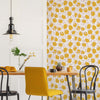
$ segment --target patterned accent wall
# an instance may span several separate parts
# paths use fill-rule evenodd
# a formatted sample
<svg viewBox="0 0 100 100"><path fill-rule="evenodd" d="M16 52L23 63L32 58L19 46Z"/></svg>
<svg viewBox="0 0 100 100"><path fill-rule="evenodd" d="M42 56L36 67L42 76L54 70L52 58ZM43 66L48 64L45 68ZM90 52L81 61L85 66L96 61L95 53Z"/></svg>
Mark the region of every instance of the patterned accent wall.
<svg viewBox="0 0 100 100"><path fill-rule="evenodd" d="M47 14L47 28L48 32L47 39L47 46L48 60L47 58L48 65L48 69L53 68L57 65L58 62L61 62L62 66L69 67L71 67L78 72L82 66L90 64L94 64L98 66L100 66L100 0L47 0L47 9L48 7ZM68 89L66 81L66 78L63 76L50 76L49 78L48 76L49 86L51 88L59 89L63 90L63 100L69 100L69 96ZM98 78L97 77L96 94L97 100L100 100L100 74ZM92 70L87 72L88 78L89 78L88 83L91 79L92 74L91 72ZM55 96L50 98L52 99L50 100L60 100L60 98ZM93 95L88 95L88 99L93 100ZM79 77L77 77L76 80L76 88L78 85ZM79 100L79 95L77 95L77 100Z"/></svg>

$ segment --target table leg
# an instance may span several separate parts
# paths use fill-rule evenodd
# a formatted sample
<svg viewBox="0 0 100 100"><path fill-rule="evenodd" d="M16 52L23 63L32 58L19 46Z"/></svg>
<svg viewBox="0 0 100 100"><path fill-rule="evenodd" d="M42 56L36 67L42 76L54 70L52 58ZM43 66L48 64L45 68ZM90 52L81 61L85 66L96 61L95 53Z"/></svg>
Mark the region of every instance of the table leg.
<svg viewBox="0 0 100 100"><path fill-rule="evenodd" d="M66 75L67 81L68 86L70 95L69 100L72 100L71 87L70 89L69 79L68 75Z"/></svg>
<svg viewBox="0 0 100 100"><path fill-rule="evenodd" d="M66 75L68 87L69 88L70 98L69 100L78 100L76 98L76 94L74 92L73 97L72 99L72 97L71 90L69 82L69 77L70 76ZM75 77L76 76L72 75L72 88L75 89Z"/></svg>
<svg viewBox="0 0 100 100"><path fill-rule="evenodd" d="M75 89L76 89L75 86L75 77L76 76L72 75L72 88ZM73 93L73 100L76 100L76 93Z"/></svg>

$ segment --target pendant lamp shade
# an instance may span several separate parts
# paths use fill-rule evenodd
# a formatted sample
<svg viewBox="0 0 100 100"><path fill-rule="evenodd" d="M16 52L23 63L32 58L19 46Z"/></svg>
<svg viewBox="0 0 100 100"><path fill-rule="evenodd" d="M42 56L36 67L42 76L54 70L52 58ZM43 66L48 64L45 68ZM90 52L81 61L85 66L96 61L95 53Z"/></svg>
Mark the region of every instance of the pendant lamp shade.
<svg viewBox="0 0 100 100"><path fill-rule="evenodd" d="M10 24L8 25L8 29L6 33L3 35L19 35L19 33L17 33L15 29L15 25L13 23L13 17L10 17L9 20L10 20Z"/></svg>

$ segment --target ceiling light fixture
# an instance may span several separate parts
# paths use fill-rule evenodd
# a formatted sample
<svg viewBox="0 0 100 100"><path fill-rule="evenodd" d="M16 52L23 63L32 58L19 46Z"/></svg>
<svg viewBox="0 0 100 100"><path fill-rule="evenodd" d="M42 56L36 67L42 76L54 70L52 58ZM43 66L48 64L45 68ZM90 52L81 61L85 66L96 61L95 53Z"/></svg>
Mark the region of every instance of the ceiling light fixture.
<svg viewBox="0 0 100 100"><path fill-rule="evenodd" d="M15 29L15 25L13 23L12 10L12 0L10 0L10 18L9 16L10 24L8 25L8 29L6 33L2 35L9 35L9 38L12 39L13 39L13 35L19 35L19 33L17 33Z"/></svg>

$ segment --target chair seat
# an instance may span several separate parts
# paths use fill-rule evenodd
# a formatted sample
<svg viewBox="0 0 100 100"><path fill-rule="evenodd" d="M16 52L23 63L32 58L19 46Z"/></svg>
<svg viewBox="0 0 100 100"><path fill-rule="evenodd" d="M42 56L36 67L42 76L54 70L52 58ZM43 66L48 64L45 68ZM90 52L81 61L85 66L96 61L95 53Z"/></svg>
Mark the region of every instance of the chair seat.
<svg viewBox="0 0 100 100"><path fill-rule="evenodd" d="M75 93L87 93L85 92L90 93L94 93L95 91L96 90L91 90L81 89L83 90L79 89L75 89L74 91L74 89L70 92Z"/></svg>
<svg viewBox="0 0 100 100"><path fill-rule="evenodd" d="M64 93L60 90L53 89L49 89L48 92L48 96L51 96L63 94Z"/></svg>
<svg viewBox="0 0 100 100"><path fill-rule="evenodd" d="M8 96L17 95L19 93L16 91L10 91L9 93L8 91ZM0 91L0 96L7 96L7 92L6 91L2 91L1 93Z"/></svg>

